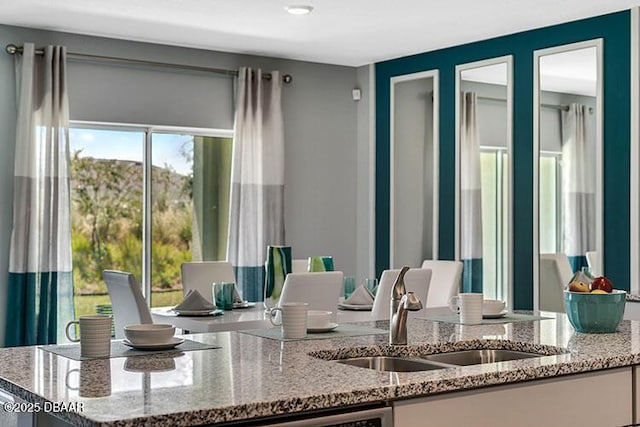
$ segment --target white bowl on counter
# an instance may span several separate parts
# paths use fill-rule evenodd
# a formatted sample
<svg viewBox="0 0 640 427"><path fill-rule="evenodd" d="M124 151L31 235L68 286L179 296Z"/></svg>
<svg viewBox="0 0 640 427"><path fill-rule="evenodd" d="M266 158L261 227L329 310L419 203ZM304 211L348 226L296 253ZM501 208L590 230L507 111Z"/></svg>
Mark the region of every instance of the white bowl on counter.
<svg viewBox="0 0 640 427"><path fill-rule="evenodd" d="M134 324L125 326L124 331L125 336L130 343L135 344L142 344L146 345L153 344L161 344L169 342L174 335L176 326L168 324Z"/></svg>

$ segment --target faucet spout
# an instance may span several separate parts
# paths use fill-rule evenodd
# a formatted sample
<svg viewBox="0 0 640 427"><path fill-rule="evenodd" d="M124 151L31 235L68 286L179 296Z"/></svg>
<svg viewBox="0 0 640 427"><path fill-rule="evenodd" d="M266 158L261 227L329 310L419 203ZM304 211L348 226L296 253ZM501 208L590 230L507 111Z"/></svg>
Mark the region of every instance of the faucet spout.
<svg viewBox="0 0 640 427"><path fill-rule="evenodd" d="M393 285L390 304L390 336L389 341L391 345L407 345L407 331L406 324L408 311L417 311L422 309L422 304L419 298L412 292L406 292L406 288L404 282L404 277L409 268L408 266L404 266L400 272Z"/></svg>

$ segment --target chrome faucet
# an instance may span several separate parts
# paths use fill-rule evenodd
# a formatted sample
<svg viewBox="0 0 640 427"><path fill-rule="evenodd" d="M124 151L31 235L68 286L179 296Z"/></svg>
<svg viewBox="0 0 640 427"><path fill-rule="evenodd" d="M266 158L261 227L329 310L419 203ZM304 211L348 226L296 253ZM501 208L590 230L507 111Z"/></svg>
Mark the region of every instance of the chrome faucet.
<svg viewBox="0 0 640 427"><path fill-rule="evenodd" d="M412 292L406 292L406 288L404 282L404 277L409 268L408 266L403 267L395 281L392 288L390 306L390 330L389 343L392 345L407 345L407 329L406 324L408 311L417 311L422 309L422 304L419 298Z"/></svg>

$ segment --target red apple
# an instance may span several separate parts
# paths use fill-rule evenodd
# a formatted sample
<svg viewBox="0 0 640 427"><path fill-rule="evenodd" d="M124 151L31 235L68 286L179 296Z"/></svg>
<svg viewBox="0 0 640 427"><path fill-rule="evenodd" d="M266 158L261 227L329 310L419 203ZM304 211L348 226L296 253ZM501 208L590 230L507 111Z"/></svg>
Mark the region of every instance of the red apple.
<svg viewBox="0 0 640 427"><path fill-rule="evenodd" d="M590 288L592 291L598 289L602 290L608 293L612 293L613 287L612 282L607 278L603 276L600 276L593 279L590 285Z"/></svg>

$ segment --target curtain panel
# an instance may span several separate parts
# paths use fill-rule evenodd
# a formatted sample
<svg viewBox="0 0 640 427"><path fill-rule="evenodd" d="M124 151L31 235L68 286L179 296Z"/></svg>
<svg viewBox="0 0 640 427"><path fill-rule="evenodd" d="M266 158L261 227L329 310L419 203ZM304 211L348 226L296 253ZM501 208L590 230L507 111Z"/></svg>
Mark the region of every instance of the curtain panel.
<svg viewBox="0 0 640 427"><path fill-rule="evenodd" d="M482 211L480 141L477 119L477 96L475 92L462 92L460 119L460 229L461 260L463 263L462 292L475 292L482 293L482 282L483 278L482 267Z"/></svg>
<svg viewBox="0 0 640 427"><path fill-rule="evenodd" d="M586 251L595 251L595 178L593 172L596 158L590 153L595 153L595 146L590 146L588 134L587 118L589 114L588 107L580 104L571 103L567 111L561 110L562 144L562 209L563 251L567 256L574 272L579 271L583 266L587 266Z"/></svg>
<svg viewBox="0 0 640 427"><path fill-rule="evenodd" d="M285 245L284 210L284 140L281 98L282 83L280 71L273 71L271 80L263 80L262 71L241 67L238 74L232 159L228 249L226 258L235 266L237 284L245 300L263 301L264 267L267 245Z"/></svg>
<svg viewBox="0 0 640 427"><path fill-rule="evenodd" d="M17 116L13 194L13 226L11 235L5 342L6 346L48 344L63 340L65 323L74 318L71 245L70 196L68 131L69 112L66 79L66 48L58 46L46 46L43 55L36 55L34 45L26 42L22 55L16 55Z"/></svg>

